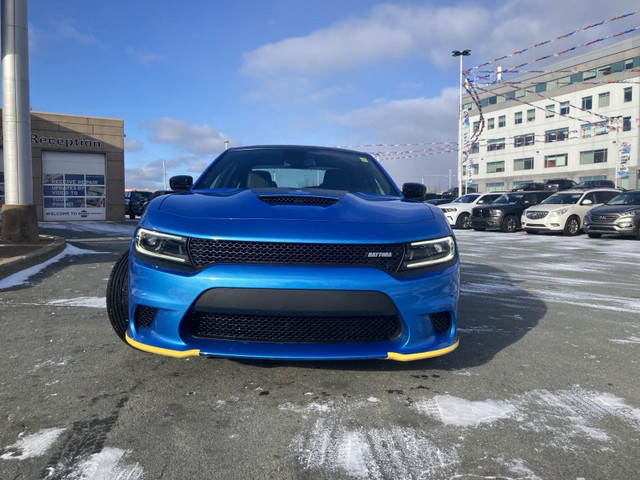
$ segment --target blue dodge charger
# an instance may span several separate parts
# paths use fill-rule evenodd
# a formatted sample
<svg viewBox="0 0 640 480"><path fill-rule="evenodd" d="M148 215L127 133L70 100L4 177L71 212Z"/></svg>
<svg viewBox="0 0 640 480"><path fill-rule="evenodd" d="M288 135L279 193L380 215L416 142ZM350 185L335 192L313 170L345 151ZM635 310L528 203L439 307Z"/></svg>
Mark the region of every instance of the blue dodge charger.
<svg viewBox="0 0 640 480"><path fill-rule="evenodd" d="M294 146L258 146L228 149L215 159L195 183L186 175L171 178L172 193L152 199L141 219L129 250L114 266L107 290L108 316L117 335L132 347L149 352L177 357L196 356L275 359L369 359L416 360L447 354L458 346L456 330L459 289L459 258L455 238L441 210L423 202L424 186L408 182L401 192L376 160L369 154L342 149Z"/></svg>

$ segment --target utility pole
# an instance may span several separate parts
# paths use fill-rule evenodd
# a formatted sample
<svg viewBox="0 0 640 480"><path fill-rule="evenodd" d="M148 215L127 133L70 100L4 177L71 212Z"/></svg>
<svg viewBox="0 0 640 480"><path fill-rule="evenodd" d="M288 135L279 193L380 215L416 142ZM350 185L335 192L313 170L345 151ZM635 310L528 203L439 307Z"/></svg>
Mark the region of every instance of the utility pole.
<svg viewBox="0 0 640 480"><path fill-rule="evenodd" d="M29 85L28 28L28 15L27 0L1 0L2 106L3 151L5 183L5 203L2 207L1 240L7 243L37 243L39 239L36 208L33 201L33 187L31 141Z"/></svg>
<svg viewBox="0 0 640 480"><path fill-rule="evenodd" d="M462 196L462 151L463 147L462 142L462 106L463 84L463 71L462 56L470 56L470 50L466 49L461 51L457 50L452 51L452 56L459 57L459 105L458 128L458 196Z"/></svg>

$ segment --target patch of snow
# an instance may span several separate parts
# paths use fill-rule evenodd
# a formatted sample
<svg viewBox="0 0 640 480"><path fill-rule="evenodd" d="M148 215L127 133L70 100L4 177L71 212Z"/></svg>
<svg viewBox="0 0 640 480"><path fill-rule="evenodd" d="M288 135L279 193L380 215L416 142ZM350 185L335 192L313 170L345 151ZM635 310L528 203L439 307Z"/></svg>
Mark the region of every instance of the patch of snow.
<svg viewBox="0 0 640 480"><path fill-rule="evenodd" d="M6 453L0 456L4 460L23 460L44 455L49 448L65 430L64 428L49 428L30 435L23 436L24 432L20 434L18 440L13 445L5 447Z"/></svg>
<svg viewBox="0 0 640 480"><path fill-rule="evenodd" d="M65 299L51 300L46 303L47 305L66 306L82 307L97 308L106 308L106 297L78 297L73 299Z"/></svg>
<svg viewBox="0 0 640 480"><path fill-rule="evenodd" d="M137 227L137 223L130 223L112 222L98 221L94 222L88 221L70 221L68 222L40 222L39 226L44 229L51 229L72 231L79 232L88 232L102 235L117 236L127 236L131 237Z"/></svg>
<svg viewBox="0 0 640 480"><path fill-rule="evenodd" d="M415 408L421 413L427 414L436 418L446 424L464 427L476 427L482 424L492 423L498 420L512 417L518 412L514 405L507 402L486 400L488 401L471 401L458 398L448 395L438 395L433 399L416 403Z"/></svg>
<svg viewBox="0 0 640 480"><path fill-rule="evenodd" d="M65 480L136 480L142 478L143 474L143 470L138 463L131 465L121 465L122 458L129 452L115 448L105 448L100 452L90 456L75 467L72 472L64 477Z"/></svg>
<svg viewBox="0 0 640 480"><path fill-rule="evenodd" d="M50 265L55 263L67 256L83 255L88 254L93 254L100 253L95 251L82 249L69 244L67 244L65 250L56 256L42 263L21 271L15 273L5 278L0 280L0 290L22 285L28 283L28 279L32 276L38 273Z"/></svg>
<svg viewBox="0 0 640 480"><path fill-rule="evenodd" d="M619 344L640 344L640 337L632 336L625 339L609 339L611 342Z"/></svg>

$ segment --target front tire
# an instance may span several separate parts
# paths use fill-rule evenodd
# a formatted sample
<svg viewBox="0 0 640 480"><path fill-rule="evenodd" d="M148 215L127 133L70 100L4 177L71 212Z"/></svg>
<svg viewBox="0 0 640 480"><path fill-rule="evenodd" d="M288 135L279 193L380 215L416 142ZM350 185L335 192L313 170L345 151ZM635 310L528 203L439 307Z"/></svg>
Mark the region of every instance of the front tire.
<svg viewBox="0 0 640 480"><path fill-rule="evenodd" d="M113 329L120 339L126 343L125 337L129 321L128 318L128 286L129 250L121 256L115 264L112 270L108 281L106 295L108 316Z"/></svg>
<svg viewBox="0 0 640 480"><path fill-rule="evenodd" d="M468 229L471 227L470 220L470 215L466 213L461 213L458 217L456 221L456 228L461 229Z"/></svg>
<svg viewBox="0 0 640 480"><path fill-rule="evenodd" d="M502 232L509 233L515 233L518 227L518 222L515 216L511 215L508 215L503 221L501 227Z"/></svg>
<svg viewBox="0 0 640 480"><path fill-rule="evenodd" d="M566 236L574 236L579 234L580 228L580 222L577 216L572 216L568 218L564 228L563 233Z"/></svg>

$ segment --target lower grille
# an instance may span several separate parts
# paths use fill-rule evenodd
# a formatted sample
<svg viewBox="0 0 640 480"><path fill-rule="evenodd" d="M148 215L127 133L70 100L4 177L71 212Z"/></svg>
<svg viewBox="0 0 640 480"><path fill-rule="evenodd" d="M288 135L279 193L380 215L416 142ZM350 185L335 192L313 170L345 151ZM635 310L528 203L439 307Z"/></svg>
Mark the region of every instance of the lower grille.
<svg viewBox="0 0 640 480"><path fill-rule="evenodd" d="M186 330L191 336L204 338L243 341L298 343L316 343L367 342L388 341L396 338L402 333L397 315L336 316L281 316L194 312L187 321Z"/></svg>
<svg viewBox="0 0 640 480"><path fill-rule="evenodd" d="M446 333L450 331L452 325L452 321L450 312L444 311L430 314L430 318L435 332L439 334Z"/></svg>
<svg viewBox="0 0 640 480"><path fill-rule="evenodd" d="M154 320L158 310L158 308L141 305L138 305L135 312L134 317L134 324L136 328L150 328Z"/></svg>

